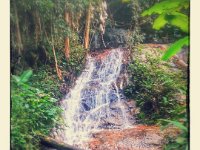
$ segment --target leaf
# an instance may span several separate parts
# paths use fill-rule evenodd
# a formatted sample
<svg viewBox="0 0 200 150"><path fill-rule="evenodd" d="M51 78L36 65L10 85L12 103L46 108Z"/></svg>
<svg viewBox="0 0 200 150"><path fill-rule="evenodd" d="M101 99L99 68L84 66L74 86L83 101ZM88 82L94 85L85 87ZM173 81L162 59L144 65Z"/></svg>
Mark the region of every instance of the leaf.
<svg viewBox="0 0 200 150"><path fill-rule="evenodd" d="M187 8L187 7L189 4L188 0L167 0L163 1L154 5L149 9L144 11L142 14L142 16L145 16L155 14L159 14L166 13L172 11L180 10L180 8L185 7L183 8Z"/></svg>
<svg viewBox="0 0 200 150"><path fill-rule="evenodd" d="M188 27L188 20L189 20L187 15L177 12L173 12L171 13L165 17L168 22L172 25L179 27L182 31L188 33L189 28Z"/></svg>
<svg viewBox="0 0 200 150"><path fill-rule="evenodd" d="M20 81L18 82L23 83L27 82L32 75L33 71L32 73L32 70L26 70L28 71L24 71L22 75L20 77Z"/></svg>
<svg viewBox="0 0 200 150"><path fill-rule="evenodd" d="M180 51L182 47L186 45L187 47L189 44L189 37L187 36L177 41L170 46L164 55L163 54L162 60L167 60L174 55Z"/></svg>
<svg viewBox="0 0 200 150"><path fill-rule="evenodd" d="M154 20L153 27L154 29L158 30L166 25L167 21L165 19L165 14L160 15L155 21Z"/></svg>
<svg viewBox="0 0 200 150"><path fill-rule="evenodd" d="M12 75L13 79L18 83L20 81L20 77L15 75Z"/></svg>
<svg viewBox="0 0 200 150"><path fill-rule="evenodd" d="M164 119L159 119L161 120L172 124L180 129L185 130L183 131L187 132L187 127L184 126L184 125L177 121L173 121Z"/></svg>

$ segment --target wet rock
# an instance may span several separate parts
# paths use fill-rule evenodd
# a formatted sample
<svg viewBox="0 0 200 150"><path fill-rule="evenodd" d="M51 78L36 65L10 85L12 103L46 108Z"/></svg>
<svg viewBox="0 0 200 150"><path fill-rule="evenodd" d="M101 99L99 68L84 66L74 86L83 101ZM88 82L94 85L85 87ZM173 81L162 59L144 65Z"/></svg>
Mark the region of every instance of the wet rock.
<svg viewBox="0 0 200 150"><path fill-rule="evenodd" d="M130 108L135 108L136 106L136 102L133 100L129 100L125 102L128 106Z"/></svg>
<svg viewBox="0 0 200 150"><path fill-rule="evenodd" d="M177 55L179 58L180 59L184 61L184 62L188 64L188 55L189 51L188 53L189 49L186 45L186 47L183 47L182 49Z"/></svg>
<svg viewBox="0 0 200 150"><path fill-rule="evenodd" d="M128 110L128 106L125 102L121 101L117 101L117 102L110 103L110 107L111 109L122 108Z"/></svg>
<svg viewBox="0 0 200 150"><path fill-rule="evenodd" d="M110 91L110 92L108 96L109 99L111 103L117 101L118 100L118 96L116 94L114 90Z"/></svg>
<svg viewBox="0 0 200 150"><path fill-rule="evenodd" d="M106 130L96 133L93 135L93 139L89 142L89 148L92 150L112 150L116 149L123 150L162 150L162 147L164 142L164 138L161 132L158 127L152 126L139 126L139 125L129 129L119 130L114 130L112 131Z"/></svg>
<svg viewBox="0 0 200 150"><path fill-rule="evenodd" d="M96 81L91 81L87 83L90 88L92 89L97 88L97 89L100 88L100 84Z"/></svg>
<svg viewBox="0 0 200 150"><path fill-rule="evenodd" d="M120 73L124 73L127 69L127 64L122 64L121 66Z"/></svg>
<svg viewBox="0 0 200 150"><path fill-rule="evenodd" d="M95 70L92 74L91 80L92 79L98 79L99 77L99 76Z"/></svg>
<svg viewBox="0 0 200 150"><path fill-rule="evenodd" d="M62 83L59 88L60 92L64 95L66 95L69 91L69 87L66 83Z"/></svg>
<svg viewBox="0 0 200 150"><path fill-rule="evenodd" d="M122 127L123 123L123 120L122 119L118 119L114 117L109 117L111 118L106 118L101 120L101 122L98 127L104 129L119 129L121 125Z"/></svg>
<svg viewBox="0 0 200 150"><path fill-rule="evenodd" d="M117 28L113 29L109 28L107 28L104 35L103 36L104 41L106 45L106 48L113 48L124 47L126 44L128 40L127 33L129 32L123 29ZM98 33L94 35L94 37L91 42L91 47L94 52L94 50L105 49L105 47L102 41L102 36Z"/></svg>
<svg viewBox="0 0 200 150"><path fill-rule="evenodd" d="M82 105L85 111L89 111L91 108L91 107L84 103L82 103Z"/></svg>
<svg viewBox="0 0 200 150"><path fill-rule="evenodd" d="M88 111L93 108L95 107L95 97L87 97L83 99L82 100L82 105L85 110Z"/></svg>

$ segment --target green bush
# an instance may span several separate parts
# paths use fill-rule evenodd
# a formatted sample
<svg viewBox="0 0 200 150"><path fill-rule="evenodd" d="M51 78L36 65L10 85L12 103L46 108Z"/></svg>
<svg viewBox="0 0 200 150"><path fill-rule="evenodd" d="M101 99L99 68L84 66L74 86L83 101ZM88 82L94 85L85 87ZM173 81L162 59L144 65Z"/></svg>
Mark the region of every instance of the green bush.
<svg viewBox="0 0 200 150"><path fill-rule="evenodd" d="M86 50L83 49L81 45L77 45L73 47L71 47L70 56L70 58L66 65L66 70L67 70L72 73L73 73L75 77L79 76L85 65L86 59Z"/></svg>
<svg viewBox="0 0 200 150"><path fill-rule="evenodd" d="M156 123L158 119L170 119L177 116L180 111L180 107L179 100L177 95L183 93L185 94L186 88L185 80L183 78L182 73L178 70L176 71L170 70L168 66L170 64L160 60L160 56L162 55L162 52L155 52L158 54L151 54L145 53L146 59L145 61L139 57L144 54L136 50L133 54L134 55L134 59L130 64L128 68L130 78L130 82L124 91L125 95L129 98L135 100L137 105L140 109L140 112L137 116L140 121L147 124L152 124Z"/></svg>
<svg viewBox="0 0 200 150"><path fill-rule="evenodd" d="M59 89L61 82L58 78L56 72L55 68L53 66L51 69L51 67L47 65L43 65L45 66L42 66L36 70L35 69L35 74L33 74L32 78L30 80L30 85L36 88L42 89L44 93L48 93L49 95L50 96L57 99L61 99L63 96Z"/></svg>
<svg viewBox="0 0 200 150"><path fill-rule="evenodd" d="M28 81L32 74L31 70L23 72L22 76L12 76L11 81L11 148L18 150L28 149L26 150L33 149L38 149L39 143L39 134L47 135L50 131L59 121L59 117L61 110L56 104L57 100L53 98L39 89L32 87Z"/></svg>

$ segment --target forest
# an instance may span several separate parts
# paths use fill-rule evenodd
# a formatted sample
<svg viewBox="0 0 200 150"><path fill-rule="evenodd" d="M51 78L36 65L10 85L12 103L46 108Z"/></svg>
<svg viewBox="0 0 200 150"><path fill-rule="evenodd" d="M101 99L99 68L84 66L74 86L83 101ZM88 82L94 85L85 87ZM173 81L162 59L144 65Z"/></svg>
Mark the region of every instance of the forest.
<svg viewBox="0 0 200 150"><path fill-rule="evenodd" d="M11 149L16 150L49 150L53 149L60 150L74 150L78 149L91 150L100 150L104 149L111 150L185 150L189 149L190 144L189 133L189 65L190 53L189 49L190 37L189 23L190 5L190 0L33 0L10 0L10 59L11 109L11 131L10 135Z"/></svg>

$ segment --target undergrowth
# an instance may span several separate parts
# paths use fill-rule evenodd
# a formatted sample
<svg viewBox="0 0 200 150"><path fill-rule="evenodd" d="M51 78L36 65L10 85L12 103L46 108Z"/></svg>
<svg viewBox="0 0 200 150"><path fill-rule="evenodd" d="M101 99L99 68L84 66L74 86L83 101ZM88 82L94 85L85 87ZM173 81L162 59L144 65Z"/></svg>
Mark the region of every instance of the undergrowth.
<svg viewBox="0 0 200 150"><path fill-rule="evenodd" d="M22 75L18 76L13 75L11 79L11 136L11 149L19 150L26 149L38 149L39 145L39 134L48 135L51 129L57 125L60 121L60 116L61 110L57 104L56 105L57 100L50 95L38 88L36 88L30 84L29 79L32 75L32 71L29 70L22 73Z"/></svg>
<svg viewBox="0 0 200 150"><path fill-rule="evenodd" d="M127 97L136 101L136 104L140 111L136 116L139 123L148 124L158 124L162 126L166 126L173 125L181 129L180 135L172 138L168 137L168 143L165 147L166 150L185 149L187 146L188 132L187 128L188 124L187 115L187 110L186 108L187 104L186 100L187 88L187 78L184 72L178 69L173 66L170 60L166 62L161 60L163 52L158 49L153 49L141 46L139 46L132 51L132 59L130 63L128 68L129 76L129 84L125 87L124 92Z"/></svg>

